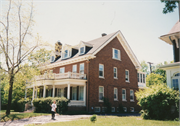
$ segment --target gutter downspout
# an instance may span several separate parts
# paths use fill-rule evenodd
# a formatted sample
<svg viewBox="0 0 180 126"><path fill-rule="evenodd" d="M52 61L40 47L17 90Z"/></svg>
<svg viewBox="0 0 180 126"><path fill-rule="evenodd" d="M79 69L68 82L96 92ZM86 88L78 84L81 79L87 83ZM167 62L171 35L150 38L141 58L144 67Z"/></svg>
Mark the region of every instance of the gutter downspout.
<svg viewBox="0 0 180 126"><path fill-rule="evenodd" d="M173 46L173 53L174 57L173 58L175 63L176 61L176 60L175 56L176 58L175 53L175 46L171 38L171 36L169 36L169 38Z"/></svg>
<svg viewBox="0 0 180 126"><path fill-rule="evenodd" d="M89 87L89 64L90 62L88 58L86 62L87 64L87 80L86 89L87 87L86 96L86 110L88 113L89 109L89 103L88 99L89 97L88 93Z"/></svg>

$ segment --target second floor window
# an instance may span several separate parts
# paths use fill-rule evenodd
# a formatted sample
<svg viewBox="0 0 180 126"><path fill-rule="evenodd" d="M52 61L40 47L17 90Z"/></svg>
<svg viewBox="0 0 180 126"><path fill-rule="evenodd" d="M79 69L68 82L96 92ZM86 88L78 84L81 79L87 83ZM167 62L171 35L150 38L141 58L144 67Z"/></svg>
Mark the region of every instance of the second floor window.
<svg viewBox="0 0 180 126"><path fill-rule="evenodd" d="M73 70L72 71L73 73L77 73L77 65L73 65Z"/></svg>
<svg viewBox="0 0 180 126"><path fill-rule="evenodd" d="M64 68L60 68L60 73L65 73L65 68L63 67Z"/></svg>
<svg viewBox="0 0 180 126"><path fill-rule="evenodd" d="M80 64L80 73L83 74L84 74L84 63Z"/></svg>
<svg viewBox="0 0 180 126"><path fill-rule="evenodd" d="M104 65L103 64L99 64L99 77L104 77Z"/></svg>
<svg viewBox="0 0 180 126"><path fill-rule="evenodd" d="M120 55L120 50L116 49L113 48L113 59L121 60Z"/></svg>
<svg viewBox="0 0 180 126"><path fill-rule="evenodd" d="M125 70L125 76L126 82L129 82L129 70Z"/></svg>
<svg viewBox="0 0 180 126"><path fill-rule="evenodd" d="M115 66L113 72L114 70L114 78L117 78L117 68Z"/></svg>

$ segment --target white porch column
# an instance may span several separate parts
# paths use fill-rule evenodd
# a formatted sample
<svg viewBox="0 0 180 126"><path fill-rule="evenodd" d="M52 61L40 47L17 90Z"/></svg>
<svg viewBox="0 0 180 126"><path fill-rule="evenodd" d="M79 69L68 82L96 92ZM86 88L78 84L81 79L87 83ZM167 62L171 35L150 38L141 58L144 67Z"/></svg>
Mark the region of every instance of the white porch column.
<svg viewBox="0 0 180 126"><path fill-rule="evenodd" d="M36 86L36 91L35 98L37 98L37 88Z"/></svg>
<svg viewBox="0 0 180 126"><path fill-rule="evenodd" d="M33 86L33 89L32 100L34 100L34 96L35 86Z"/></svg>
<svg viewBox="0 0 180 126"><path fill-rule="evenodd" d="M67 95L67 99L70 99L70 84L68 84Z"/></svg>
<svg viewBox="0 0 180 126"><path fill-rule="evenodd" d="M45 98L46 94L46 86L44 84L43 94L43 98Z"/></svg>
<svg viewBox="0 0 180 126"><path fill-rule="evenodd" d="M86 106L86 85L84 85L84 96L83 100L84 102L84 106Z"/></svg>
<svg viewBox="0 0 180 126"><path fill-rule="evenodd" d="M27 96L27 87L25 90L25 100Z"/></svg>
<svg viewBox="0 0 180 126"><path fill-rule="evenodd" d="M52 97L56 96L55 95L55 85L53 85L53 92Z"/></svg>

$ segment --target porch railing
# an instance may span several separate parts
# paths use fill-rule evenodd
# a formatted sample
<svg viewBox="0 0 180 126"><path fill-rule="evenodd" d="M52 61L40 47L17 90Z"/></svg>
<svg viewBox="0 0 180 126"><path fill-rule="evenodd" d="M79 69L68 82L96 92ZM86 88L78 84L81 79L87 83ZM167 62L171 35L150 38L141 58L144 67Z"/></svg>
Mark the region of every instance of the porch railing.
<svg viewBox="0 0 180 126"><path fill-rule="evenodd" d="M48 80L46 79L51 80L66 79L68 78L77 79L86 79L86 74L77 73L67 72L65 73L61 73L55 74L57 73L52 73L36 76L35 75L35 80Z"/></svg>

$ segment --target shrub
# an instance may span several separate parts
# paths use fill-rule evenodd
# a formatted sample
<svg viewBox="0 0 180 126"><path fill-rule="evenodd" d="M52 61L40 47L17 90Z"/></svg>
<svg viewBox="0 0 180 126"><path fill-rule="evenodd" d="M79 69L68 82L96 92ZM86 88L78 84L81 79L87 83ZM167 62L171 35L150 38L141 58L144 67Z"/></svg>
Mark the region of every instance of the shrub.
<svg viewBox="0 0 180 126"><path fill-rule="evenodd" d="M56 107L56 112L60 114L65 113L67 111L68 107L69 100L64 97L59 97L51 98L53 97L49 97L45 98L38 98L33 100L33 104L35 107L35 112L42 113L50 113L51 111L51 107L50 105L54 102L52 101L56 101L57 109Z"/></svg>
<svg viewBox="0 0 180 126"><path fill-rule="evenodd" d="M31 101L27 98L27 99L22 98L21 100L15 101L14 101L12 105L13 105L13 110L16 112L23 112L25 109L25 104Z"/></svg>
<svg viewBox="0 0 180 126"><path fill-rule="evenodd" d="M94 123L97 119L96 115L94 113L94 115L90 117L90 121Z"/></svg>
<svg viewBox="0 0 180 126"><path fill-rule="evenodd" d="M142 107L141 114L144 119L151 119L166 120L164 119L172 120L178 117L179 105L179 99L178 94L179 96L179 91L174 91L176 90L171 89L164 85L152 85L150 87L140 91L136 92L136 96L138 101L138 104Z"/></svg>

